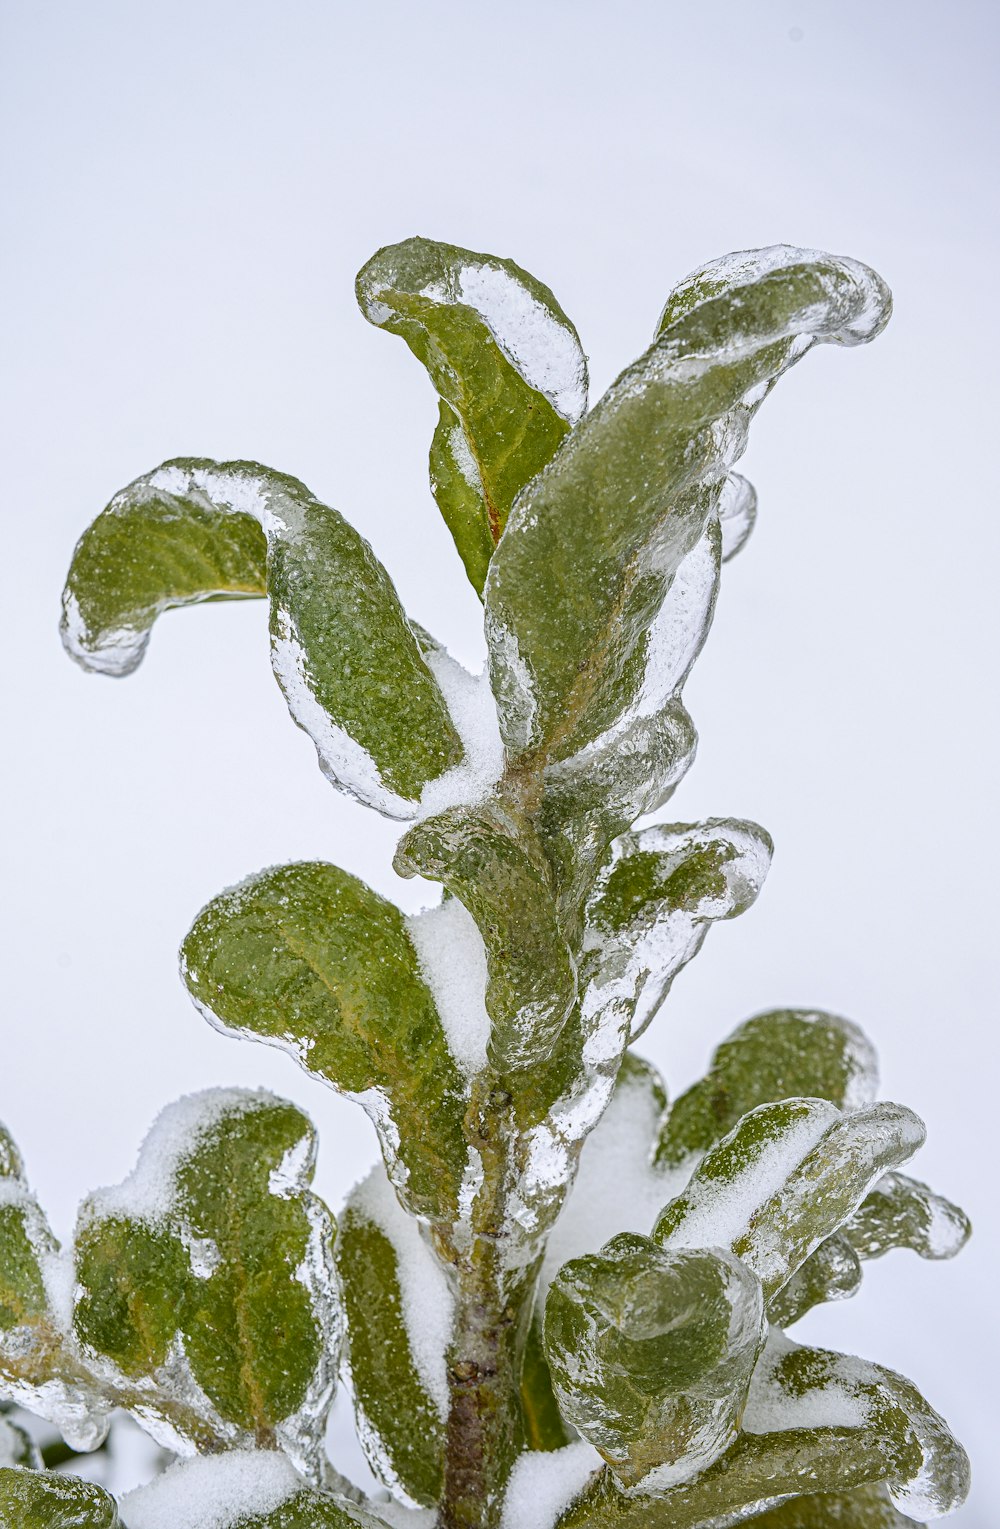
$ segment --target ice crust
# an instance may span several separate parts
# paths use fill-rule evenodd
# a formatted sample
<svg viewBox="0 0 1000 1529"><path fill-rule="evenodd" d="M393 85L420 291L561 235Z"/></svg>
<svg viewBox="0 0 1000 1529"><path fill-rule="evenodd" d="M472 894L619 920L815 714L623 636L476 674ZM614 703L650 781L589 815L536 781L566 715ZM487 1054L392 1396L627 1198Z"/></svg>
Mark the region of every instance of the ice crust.
<svg viewBox="0 0 1000 1529"><path fill-rule="evenodd" d="M458 898L447 897L439 905L407 918L407 927L418 956L422 974L432 993L452 1055L466 1076L470 1077L486 1067L491 1022L484 1002L488 974L485 944L475 920Z"/></svg>
<svg viewBox="0 0 1000 1529"><path fill-rule="evenodd" d="M422 1384L443 1418L447 1417L449 1394L446 1357L451 1340L454 1317L454 1300L446 1273L423 1238L418 1220L403 1212L382 1165L378 1163L353 1191L352 1199L357 1210L377 1226L392 1243L396 1256L404 1319L414 1364Z"/></svg>
<svg viewBox="0 0 1000 1529"><path fill-rule="evenodd" d="M235 1529L247 1516L262 1516L275 1511L307 1486L286 1456L274 1451L245 1450L198 1458L172 1466L150 1484L125 1495L120 1508L128 1529Z"/></svg>
<svg viewBox="0 0 1000 1529"><path fill-rule="evenodd" d="M500 1529L553 1529L562 1514L580 1494L592 1473L604 1465L601 1457L592 1446L584 1442L576 1442L558 1450L522 1453L513 1467L505 1496Z"/></svg>

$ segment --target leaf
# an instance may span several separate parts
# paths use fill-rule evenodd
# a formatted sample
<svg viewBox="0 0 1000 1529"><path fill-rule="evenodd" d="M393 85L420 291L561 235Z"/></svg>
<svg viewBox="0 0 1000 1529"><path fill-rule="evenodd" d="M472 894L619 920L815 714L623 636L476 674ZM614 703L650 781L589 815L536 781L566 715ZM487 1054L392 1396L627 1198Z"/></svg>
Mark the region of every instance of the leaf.
<svg viewBox="0 0 1000 1529"><path fill-rule="evenodd" d="M555 458L520 494L491 565L485 596L491 674L505 742L514 759L534 768L573 757L634 711L645 687L656 687L648 638L677 569L716 513L725 478L744 448L749 420L776 379L814 343L856 344L874 337L889 316L889 293L875 273L853 261L781 246L725 258L697 272L672 294L654 344L618 380L563 444Z"/></svg>
<svg viewBox="0 0 1000 1529"><path fill-rule="evenodd" d="M749 1433L772 1434L790 1429L852 1427L876 1432L886 1439L884 1468L876 1479L885 1481L890 1498L902 1512L935 1519L958 1508L969 1488L969 1460L943 1421L909 1381L894 1372L861 1359L815 1348L797 1346L773 1328L753 1380L743 1424Z"/></svg>
<svg viewBox="0 0 1000 1529"><path fill-rule="evenodd" d="M647 1238L623 1233L606 1244L599 1254L575 1259L560 1269L547 1297L544 1334L546 1352L562 1413L608 1461L621 1482L632 1487L660 1466L672 1480L704 1471L735 1440L751 1374L764 1340L763 1302L759 1283L738 1260L717 1250L662 1252Z"/></svg>
<svg viewBox="0 0 1000 1529"><path fill-rule="evenodd" d="M947 1259L957 1255L971 1234L971 1222L960 1208L932 1191L926 1184L898 1173L888 1173L878 1182L844 1227L844 1233L859 1256L865 1259L877 1258L894 1248L910 1248L924 1258L934 1260Z"/></svg>
<svg viewBox="0 0 1000 1529"><path fill-rule="evenodd" d="M835 1492L797 1497L750 1520L754 1529L913 1529L917 1522L898 1512L880 1484L871 1484L846 1492Z"/></svg>
<svg viewBox="0 0 1000 1529"><path fill-rule="evenodd" d="M182 973L192 998L211 1023L226 1032L258 1038L286 1049L312 1074L360 1101L374 1120L394 1185L414 1212L439 1220L454 1219L467 1152L462 1132L463 1079L450 1052L433 997L422 977L415 949L400 910L346 872L320 862L304 862L260 873L214 899L201 911L181 949Z"/></svg>
<svg viewBox="0 0 1000 1529"><path fill-rule="evenodd" d="M0 1126L0 1389L3 1395L54 1424L75 1449L94 1450L107 1434L109 1409L94 1382L73 1351L61 1295L65 1286L63 1257L47 1221L25 1179L20 1155L10 1136Z"/></svg>
<svg viewBox="0 0 1000 1529"><path fill-rule="evenodd" d="M5 1529L124 1529L112 1498L100 1487L73 1477L15 1467L0 1467L0 1524Z"/></svg>
<svg viewBox="0 0 1000 1529"><path fill-rule="evenodd" d="M468 908L485 942L488 973L485 1002L491 1021L490 1062L501 1073L533 1067L549 1056L576 1000L576 964L561 932L544 856L531 857L526 829L492 806L451 808L414 826L400 842L394 863L400 875L420 874L441 883Z"/></svg>
<svg viewBox="0 0 1000 1529"><path fill-rule="evenodd" d="M818 1304L848 1298L856 1293L862 1281L861 1263L843 1228L825 1240L768 1303L768 1320L776 1326L787 1329Z"/></svg>
<svg viewBox="0 0 1000 1529"><path fill-rule="evenodd" d="M349 1367L360 1441L372 1470L391 1490L399 1486L416 1503L434 1507L441 1496L444 1473L445 1419L448 1407L447 1349L451 1340L452 1300L444 1270L438 1265L415 1220L403 1212L380 1165L350 1194L339 1220L336 1255L347 1321Z"/></svg>
<svg viewBox="0 0 1000 1529"><path fill-rule="evenodd" d="M284 1448L304 1470L314 1469L335 1384L341 1320L332 1257L333 1218L310 1191L316 1143L310 1122L296 1107L263 1092L212 1090L182 1100L162 1113L143 1146L137 1168L119 1189L96 1193L81 1207L76 1242L75 1332L93 1366L113 1384L147 1397L143 1423L158 1441L181 1453L226 1444Z"/></svg>
<svg viewBox="0 0 1000 1529"><path fill-rule="evenodd" d="M878 1084L877 1061L872 1046L858 1025L834 1015L811 1010L777 1010L759 1014L740 1025L713 1053L708 1074L674 1101L662 1133L657 1158L662 1164L677 1165L696 1154L702 1154L736 1126L741 1117L759 1105L793 1097L823 1098L843 1109L857 1109L874 1101Z"/></svg>
<svg viewBox="0 0 1000 1529"><path fill-rule="evenodd" d="M432 489L474 586L481 595L489 563L517 493L547 462L586 408L587 368L577 333L548 288L510 261L418 237L381 249L359 272L356 291L363 314L374 324L402 336L428 372L441 400L430 460Z"/></svg>
<svg viewBox="0 0 1000 1529"><path fill-rule="evenodd" d="M545 1356L542 1332L543 1322L536 1308L525 1342L521 1380L521 1399L526 1449L531 1451L548 1452L559 1450L570 1444L573 1437L561 1415L553 1387L551 1373Z"/></svg>
<svg viewBox="0 0 1000 1529"><path fill-rule="evenodd" d="M737 916L753 904L769 867L772 849L770 837L754 823L716 818L703 824L654 827L618 838L587 905L582 968L589 978L584 997L584 1015L613 1004L629 1015L632 1039L647 1027L666 996L676 975L699 950L712 922Z"/></svg>
<svg viewBox="0 0 1000 1529"><path fill-rule="evenodd" d="M274 1451L257 1450L222 1453L175 1464L146 1486L126 1494L121 1505L127 1529L160 1529L168 1523L171 1529L207 1529L206 1512L213 1513L212 1523L238 1529L386 1529L383 1520L342 1495L310 1488L285 1456Z"/></svg>
<svg viewBox="0 0 1000 1529"><path fill-rule="evenodd" d="M138 479L116 495L77 545L64 596L63 642L83 667L114 675L128 674L141 662L155 618L168 607L228 596L269 595L272 664L294 719L313 738L324 774L336 785L392 817L414 816L423 787L461 759L463 750L443 698L387 574L365 541L337 512L320 503L301 482L251 462L216 463L205 459L175 459Z"/></svg>
<svg viewBox="0 0 1000 1529"><path fill-rule="evenodd" d="M0 1403L0 1467L8 1467L19 1466L31 1469L41 1469L43 1465L41 1452L36 1443L25 1429L2 1414L4 1404Z"/></svg>
<svg viewBox="0 0 1000 1529"><path fill-rule="evenodd" d="M849 1218L883 1173L907 1160L923 1143L925 1131L917 1115L901 1106L884 1102L844 1116L831 1102L818 1099L791 1099L760 1106L742 1118L738 1126L704 1157L685 1190L664 1209L654 1228L653 1239L667 1250L688 1247L730 1247L759 1278L769 1301L817 1247Z"/></svg>

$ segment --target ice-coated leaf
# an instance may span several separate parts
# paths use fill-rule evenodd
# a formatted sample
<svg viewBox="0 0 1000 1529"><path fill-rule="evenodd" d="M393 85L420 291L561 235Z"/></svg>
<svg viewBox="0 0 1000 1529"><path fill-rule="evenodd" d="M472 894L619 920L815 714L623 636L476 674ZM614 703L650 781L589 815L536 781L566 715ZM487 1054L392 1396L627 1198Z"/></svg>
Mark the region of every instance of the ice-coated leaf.
<svg viewBox="0 0 1000 1529"><path fill-rule="evenodd" d="M0 1467L0 1529L124 1529L113 1499L100 1487L73 1477L15 1467Z"/></svg>
<svg viewBox="0 0 1000 1529"><path fill-rule="evenodd" d="M881 1176L907 1160L923 1143L925 1132L920 1118L902 1106L883 1102L845 1115L827 1100L802 1098L761 1105L747 1114L733 1130L703 1158L684 1191L664 1209L653 1231L654 1240L667 1249L698 1247L730 1247L759 1278L769 1301L823 1241L844 1224Z"/></svg>
<svg viewBox="0 0 1000 1529"><path fill-rule="evenodd" d="M22 1466L31 1469L41 1469L43 1463L41 1453L36 1443L25 1429L0 1412L0 1467Z"/></svg>
<svg viewBox="0 0 1000 1529"><path fill-rule="evenodd" d="M940 1260L956 1256L971 1235L971 1222L960 1208L932 1191L926 1184L899 1173L888 1173L878 1182L844 1227L844 1234L860 1258L867 1259L877 1258L894 1248L910 1248L925 1259Z"/></svg>
<svg viewBox="0 0 1000 1529"><path fill-rule="evenodd" d="M431 486L473 584L481 594L491 558L518 491L546 465L587 404L587 366L577 333L549 289L511 261L422 238L413 238L379 250L357 275L357 295L363 314L374 324L402 336L425 367L439 395L440 409L430 455Z"/></svg>
<svg viewBox="0 0 1000 1529"><path fill-rule="evenodd" d="M731 255L699 270L671 295L655 342L616 382L566 440L554 459L518 496L485 586L490 666L505 742L513 756L542 764L569 758L614 728L657 679L650 671L652 629L678 567L716 513L725 479L744 448L750 418L776 379L817 341L851 345L871 339L888 319L890 295L878 276L857 262L786 246Z"/></svg>
<svg viewBox="0 0 1000 1529"><path fill-rule="evenodd" d="M739 1260L718 1250L662 1251L646 1237L626 1233L613 1238L599 1253L576 1259L562 1267L548 1291L544 1329L546 1353L562 1412L610 1463L618 1478L630 1487L653 1473L658 1487L693 1476L706 1469L736 1438L750 1377L764 1340L763 1296L758 1281Z"/></svg>
<svg viewBox="0 0 1000 1529"><path fill-rule="evenodd" d="M733 1128L744 1115L759 1105L793 1097L823 1098L848 1111L873 1102L878 1086L877 1060L872 1046L858 1025L835 1015L809 1010L775 1010L758 1015L742 1023L713 1053L708 1074L674 1101L661 1135L657 1161L673 1166L706 1151Z"/></svg>
<svg viewBox="0 0 1000 1529"><path fill-rule="evenodd" d="M461 760L462 748L444 700L386 572L364 539L334 510L319 502L301 482L255 463L176 459L137 479L114 498L78 543L64 593L62 634L67 650L85 667L116 676L130 673L142 659L155 618L168 607L229 595L269 595L272 663L294 719L314 740L322 770L334 784L393 817L415 816L423 787Z"/></svg>
<svg viewBox="0 0 1000 1529"><path fill-rule="evenodd" d="M401 875L419 874L440 882L466 906L479 928L485 944L488 975L485 999L491 1022L489 1053L493 1066L502 1072L532 1067L550 1055L577 996L576 965L561 930L544 855L530 853L526 826L512 822L497 806L485 804L477 808L454 808L418 823L401 839L394 864Z"/></svg>
<svg viewBox="0 0 1000 1529"><path fill-rule="evenodd" d="M772 852L770 837L754 823L716 818L703 824L658 826L618 838L587 905L582 970L589 978L583 1001L585 1014L613 1005L629 1013L632 1038L641 1033L651 1021L680 969L698 952L712 922L736 916L752 905L766 876Z"/></svg>
<svg viewBox="0 0 1000 1529"><path fill-rule="evenodd" d="M521 1387L521 1403L526 1447L531 1451L552 1452L562 1449L571 1443L573 1436L561 1414L552 1383L551 1373L545 1356L542 1331L543 1314L536 1310L526 1338L522 1364Z"/></svg>
<svg viewBox="0 0 1000 1529"><path fill-rule="evenodd" d="M347 1349L359 1438L373 1472L392 1490L399 1486L415 1502L433 1506L440 1497L444 1468L444 1424L448 1407L447 1353L453 1323L452 1298L446 1275L423 1237L417 1221L402 1210L380 1164L349 1196L339 1219L336 1256L347 1322Z"/></svg>
<svg viewBox="0 0 1000 1529"><path fill-rule="evenodd" d="M894 1506L888 1494L880 1484L871 1484L846 1492L834 1492L796 1497L750 1520L751 1529L919 1529L914 1520L900 1513Z"/></svg>
<svg viewBox="0 0 1000 1529"><path fill-rule="evenodd" d="M146 1486L126 1494L121 1503L123 1529L386 1529L383 1521L354 1502L333 1493L311 1489L283 1454L265 1450L229 1452L175 1464Z"/></svg>
<svg viewBox="0 0 1000 1529"><path fill-rule="evenodd" d="M956 1509L966 1497L969 1483L969 1461L945 1423L908 1380L887 1369L859 1358L795 1344L773 1328L751 1384L743 1426L750 1434L772 1434L794 1429L847 1427L876 1432L884 1438L884 1465L876 1479L884 1481L893 1502L900 1510L922 1519L939 1517Z"/></svg>
<svg viewBox="0 0 1000 1529"><path fill-rule="evenodd" d="M853 1297L862 1282L862 1270L859 1258L843 1229L825 1240L768 1303L768 1320L782 1329L791 1326L817 1304Z"/></svg>
<svg viewBox="0 0 1000 1529"><path fill-rule="evenodd" d="M53 1423L72 1447L90 1451L99 1445L107 1433L109 1407L73 1349L69 1322L70 1278L66 1260L25 1178L21 1157L10 1135L0 1126L0 1394Z"/></svg>
<svg viewBox="0 0 1000 1529"><path fill-rule="evenodd" d="M465 1164L463 1078L450 1052L432 994L422 976L416 952L402 912L349 873L322 862L303 862L263 872L215 898L201 911L181 949L182 971L192 998L211 1023L228 1032L254 1037L287 1049L309 1072L361 1102L373 1119L396 1188L415 1212L436 1219L453 1219Z"/></svg>
<svg viewBox="0 0 1000 1529"><path fill-rule="evenodd" d="M140 1398L133 1408L153 1437L181 1454L225 1444L285 1449L303 1470L314 1470L335 1382L342 1323L332 1260L333 1217L310 1191L316 1140L309 1120L294 1106L263 1092L212 1090L180 1100L162 1113L143 1145L135 1171L121 1186L93 1194L81 1207L76 1238L75 1333L95 1371Z"/></svg>

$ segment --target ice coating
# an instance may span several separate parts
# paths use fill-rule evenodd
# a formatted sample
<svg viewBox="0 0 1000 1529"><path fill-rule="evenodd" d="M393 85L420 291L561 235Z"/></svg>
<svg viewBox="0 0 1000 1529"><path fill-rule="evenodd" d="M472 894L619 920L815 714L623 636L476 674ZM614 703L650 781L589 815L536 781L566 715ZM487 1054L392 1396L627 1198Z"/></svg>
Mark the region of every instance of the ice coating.
<svg viewBox="0 0 1000 1529"><path fill-rule="evenodd" d="M120 1505L128 1529L235 1529L248 1517L270 1514L290 1500L307 1485L283 1453L260 1450L238 1450L175 1464L150 1484L126 1494Z"/></svg>
<svg viewBox="0 0 1000 1529"><path fill-rule="evenodd" d="M473 676L443 648L436 647L425 653L426 663L437 681L464 750L461 761L424 786L416 816L421 819L438 813L452 806L475 803L487 795L499 780L505 766L505 754L498 723L496 705L486 671Z"/></svg>
<svg viewBox="0 0 1000 1529"><path fill-rule="evenodd" d="M749 537L756 521L758 504L756 490L746 478L736 473L730 473L723 486L718 511L722 537L721 553L723 562L729 561L742 549Z"/></svg>
<svg viewBox="0 0 1000 1529"><path fill-rule="evenodd" d="M378 1164L352 1193L352 1201L357 1211L372 1221L391 1242L396 1253L404 1317L414 1364L426 1391L438 1408L443 1419L447 1415L449 1396L446 1356L450 1344L454 1317L454 1301L446 1273L423 1238L418 1221L403 1211L382 1166Z"/></svg>
<svg viewBox="0 0 1000 1529"><path fill-rule="evenodd" d="M599 1454L590 1444L581 1441L553 1451L523 1453L516 1461L508 1483L499 1529L554 1529L563 1513L582 1491L591 1476L603 1463Z"/></svg>
<svg viewBox="0 0 1000 1529"><path fill-rule="evenodd" d="M407 919L407 927L418 956L422 974L430 989L452 1054L464 1073L470 1077L485 1068L490 1031L490 1020L485 1003L487 972L486 950L481 933L472 916L457 897L446 897L442 903Z"/></svg>

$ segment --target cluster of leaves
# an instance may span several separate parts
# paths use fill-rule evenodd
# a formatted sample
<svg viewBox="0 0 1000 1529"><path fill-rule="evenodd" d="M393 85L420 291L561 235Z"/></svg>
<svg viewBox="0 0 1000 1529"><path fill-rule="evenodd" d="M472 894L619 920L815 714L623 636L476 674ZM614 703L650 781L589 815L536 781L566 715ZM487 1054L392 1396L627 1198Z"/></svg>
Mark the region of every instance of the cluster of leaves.
<svg viewBox="0 0 1000 1529"><path fill-rule="evenodd" d="M537 1526L528 1484L545 1468L566 1485L545 1529L680 1529L735 1524L886 1529L950 1511L966 1492L967 1460L910 1382L876 1365L793 1343L785 1333L811 1306L855 1292L863 1261L898 1246L949 1257L969 1232L963 1213L899 1171L924 1139L913 1112L878 1101L872 1049L854 1025L828 1014L781 1010L748 1020L716 1052L708 1076L668 1107L661 1080L630 1049L715 921L741 914L757 897L772 849L762 828L734 819L633 829L636 819L662 807L691 763L696 737L681 691L711 622L723 561L741 548L754 522L755 494L735 471L753 415L781 374L817 342L864 343L889 317L885 284L858 263L783 246L729 257L698 270L669 297L651 346L587 413L587 367L577 334L550 291L511 262L416 238L379 252L357 279L364 316L406 339L440 398L431 452L431 486L486 615L487 673L468 676L402 608L387 573L358 533L299 482L254 463L171 460L118 493L78 543L64 598L64 642L85 668L119 676L138 665L160 612L207 599L267 597L274 674L330 781L381 812L408 821L395 868L442 884L441 906L410 919L345 870L312 861L263 872L211 901L182 946L182 972L194 1002L219 1029L278 1045L371 1114L385 1157L334 1220L312 1193L313 1133L298 1109L264 1094L218 1091L173 1105L153 1128L130 1180L85 1202L72 1248L61 1252L29 1190L14 1144L0 1138L0 1388L84 1449L100 1443L111 1408L124 1408L187 1462L119 1505L98 1488L44 1471L16 1424L0 1420L0 1521L113 1529L203 1522L251 1529L397 1524L410 1503L448 1529ZM350 1376L360 1439L392 1498L364 1500L326 1461L322 1438L339 1368Z"/></svg>

